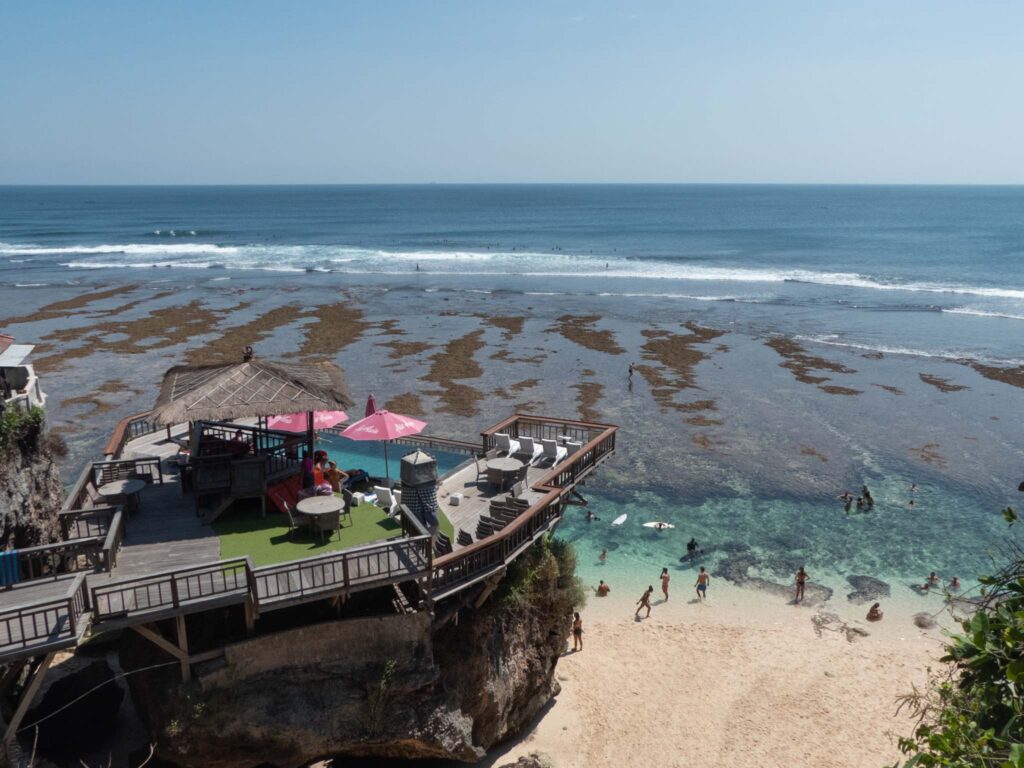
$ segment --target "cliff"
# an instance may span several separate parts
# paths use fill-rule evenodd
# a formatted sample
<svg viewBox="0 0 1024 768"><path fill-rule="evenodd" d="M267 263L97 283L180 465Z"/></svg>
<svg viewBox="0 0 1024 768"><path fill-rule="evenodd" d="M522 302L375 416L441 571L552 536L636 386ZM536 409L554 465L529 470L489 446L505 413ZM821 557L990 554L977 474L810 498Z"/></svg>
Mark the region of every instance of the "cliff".
<svg viewBox="0 0 1024 768"><path fill-rule="evenodd" d="M572 607L582 599L571 549L556 543L541 543L519 558L498 588L481 607L467 606L439 629L430 613L352 618L294 627L231 644L218 668L201 671L196 682L182 685L176 665L129 676L134 704L158 746L159 756L180 765L216 768L247 768L254 765L297 766L325 756L404 759L445 758L474 763L492 746L521 732L559 690L553 674L570 628ZM167 657L135 633L125 633L121 649L122 666L132 670L167 661Z"/></svg>
<svg viewBox="0 0 1024 768"><path fill-rule="evenodd" d="M59 438L43 435L43 411L34 410L27 414L19 409L10 409L0 415L0 538L2 548L21 548L54 541L59 538L57 514L63 502L64 492L55 458L64 447Z"/></svg>

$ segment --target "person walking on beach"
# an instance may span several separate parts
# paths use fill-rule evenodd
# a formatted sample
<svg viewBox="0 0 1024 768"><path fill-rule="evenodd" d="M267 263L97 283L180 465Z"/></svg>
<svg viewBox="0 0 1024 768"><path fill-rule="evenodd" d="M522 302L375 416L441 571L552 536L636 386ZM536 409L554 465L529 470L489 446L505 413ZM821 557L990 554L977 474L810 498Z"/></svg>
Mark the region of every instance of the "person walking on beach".
<svg viewBox="0 0 1024 768"><path fill-rule="evenodd" d="M808 579L808 575L802 565L797 572L795 577L796 587L796 595L795 602L800 602L803 600L805 593L805 586Z"/></svg>
<svg viewBox="0 0 1024 768"><path fill-rule="evenodd" d="M700 566L700 570L695 585L698 598L700 601L706 600L707 592L707 588L710 580L710 576L706 571L704 566Z"/></svg>
<svg viewBox="0 0 1024 768"><path fill-rule="evenodd" d="M582 651L583 647L583 639L582 641L583 630L582 621L579 612L575 612L572 627L573 643L574 641L573 651Z"/></svg>
<svg viewBox="0 0 1024 768"><path fill-rule="evenodd" d="M660 576L662 589L666 603L669 598L669 589L670 575L667 567L664 567Z"/></svg>
<svg viewBox="0 0 1024 768"><path fill-rule="evenodd" d="M637 604L638 607L635 613L635 617L639 617L640 610L646 607L646 613L645 618L649 617L651 610L650 597L654 590L653 586L649 586L643 594Z"/></svg>

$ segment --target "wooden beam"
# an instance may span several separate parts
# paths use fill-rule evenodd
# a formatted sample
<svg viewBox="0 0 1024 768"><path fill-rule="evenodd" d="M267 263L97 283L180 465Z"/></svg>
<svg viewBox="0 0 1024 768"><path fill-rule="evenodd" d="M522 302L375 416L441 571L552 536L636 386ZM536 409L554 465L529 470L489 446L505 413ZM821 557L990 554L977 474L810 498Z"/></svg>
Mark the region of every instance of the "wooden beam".
<svg viewBox="0 0 1024 768"><path fill-rule="evenodd" d="M4 745L10 744L16 735L19 726L42 682L48 669L57 653L49 652L31 674L27 685L21 696L17 707L10 722L7 727L3 740Z"/></svg>
<svg viewBox="0 0 1024 768"><path fill-rule="evenodd" d="M175 617L177 630L178 644L183 654L181 658L181 668L183 681L187 682L191 680L191 667L189 659L188 650L187 628L184 614Z"/></svg>
<svg viewBox="0 0 1024 768"><path fill-rule="evenodd" d="M222 657L225 652L223 648L212 650L187 657L190 664L196 664Z"/></svg>
<svg viewBox="0 0 1024 768"><path fill-rule="evenodd" d="M0 682L0 695L6 692L10 686L20 675L29 660L23 658L11 663L10 666Z"/></svg>
<svg viewBox="0 0 1024 768"><path fill-rule="evenodd" d="M187 653L185 653L172 643L167 640L149 625L134 625L131 628L144 637L175 658L181 660L187 658Z"/></svg>

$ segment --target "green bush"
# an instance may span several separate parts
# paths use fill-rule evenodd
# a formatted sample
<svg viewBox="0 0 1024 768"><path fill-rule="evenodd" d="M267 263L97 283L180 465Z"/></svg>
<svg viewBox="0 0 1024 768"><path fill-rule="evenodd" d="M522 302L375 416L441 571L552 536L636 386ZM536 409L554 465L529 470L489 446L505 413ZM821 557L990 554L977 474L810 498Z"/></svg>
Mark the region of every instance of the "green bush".
<svg viewBox="0 0 1024 768"><path fill-rule="evenodd" d="M918 719L912 736L900 740L900 749L908 758L902 768L1024 768L1024 697L1020 694L1024 683L1024 550L1011 544L1007 565L994 575L982 578L982 595L974 615L961 621L962 633L951 635L943 661L947 663L946 669L924 692L916 691L902 701ZM1011 509L1002 514L1012 524L1017 518Z"/></svg>
<svg viewBox="0 0 1024 768"><path fill-rule="evenodd" d="M556 615L569 615L585 604L586 596L581 580L575 575L576 557L572 545L546 536L511 564L500 588L499 599L507 605L536 609L549 610Z"/></svg>
<svg viewBox="0 0 1024 768"><path fill-rule="evenodd" d="M35 406L27 410L18 407L7 407L0 414L0 450L5 451L15 446L27 446L34 445L41 432L45 415L43 409Z"/></svg>

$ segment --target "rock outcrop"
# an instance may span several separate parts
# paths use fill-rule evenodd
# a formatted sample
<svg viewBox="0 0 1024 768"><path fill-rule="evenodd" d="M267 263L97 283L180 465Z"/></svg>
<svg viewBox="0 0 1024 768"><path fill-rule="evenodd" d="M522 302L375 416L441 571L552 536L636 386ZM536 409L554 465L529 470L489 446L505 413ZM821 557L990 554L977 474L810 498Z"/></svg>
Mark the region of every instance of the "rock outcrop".
<svg viewBox="0 0 1024 768"><path fill-rule="evenodd" d="M847 580L855 590L847 594L848 601L855 604L863 604L878 601L891 595L890 585L879 579L864 575L847 575Z"/></svg>
<svg viewBox="0 0 1024 768"><path fill-rule="evenodd" d="M0 548L21 548L56 541L59 537L57 514L63 502L64 493L52 446L56 441L43 437L41 423L27 425L17 438L0 442Z"/></svg>
<svg viewBox="0 0 1024 768"><path fill-rule="evenodd" d="M216 669L198 670L196 683L182 684L176 664L129 676L129 685L135 706L158 746L158 755L180 765L213 768L246 768L257 765L298 766L322 757L394 759L452 759L476 762L494 745L521 732L558 691L554 668L566 644L573 605L581 596L570 551L557 543L537 545L512 566L503 583L479 609L470 605L439 629L430 613L349 618L283 629L230 645ZM134 633L124 633L120 658L124 669L141 669L168 659L156 647ZM202 616L191 618L190 633L205 635Z"/></svg>

